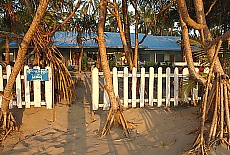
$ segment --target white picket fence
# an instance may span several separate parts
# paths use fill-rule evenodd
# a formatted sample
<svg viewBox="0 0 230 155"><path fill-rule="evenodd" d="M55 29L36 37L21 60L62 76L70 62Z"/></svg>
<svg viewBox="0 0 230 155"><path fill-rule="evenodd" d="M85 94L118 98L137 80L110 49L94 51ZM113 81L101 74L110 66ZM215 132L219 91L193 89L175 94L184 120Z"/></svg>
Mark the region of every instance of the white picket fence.
<svg viewBox="0 0 230 155"><path fill-rule="evenodd" d="M30 81L27 80L27 72L26 72L29 68L28 66L24 66L23 73L19 73L16 79L16 83L14 89L14 90L16 94L16 98L10 101L10 108L14 107L12 106L16 106L19 108L23 108L21 107L25 106L25 108L30 108L30 106L38 107L45 106L48 108L46 109L52 109L53 94L52 87L52 71L51 67L46 67L47 70L48 68L48 81L44 81L45 90L42 90L43 89L42 82L38 80ZM0 91L3 91L6 83L11 73L12 68L8 65L6 68L6 75L3 75L2 66L0 66ZM42 91L43 91L45 96L45 100L43 99L42 101ZM0 97L0 107L2 103L2 97ZM41 69L37 66L33 68L39 69ZM33 94L32 95L31 90L33 90Z"/></svg>
<svg viewBox="0 0 230 155"><path fill-rule="evenodd" d="M157 107L166 106L177 106L179 101L181 100L179 93L184 93L179 91L181 86L179 81L188 78L189 73L187 68L183 68L182 74L179 74L178 68L173 69L175 70L171 74L171 69L169 68L166 69L165 73L163 73L163 68L159 67L156 74L153 67L149 67L149 72L145 72L145 68L141 68L140 74L138 73L136 68L133 68L132 73L128 73L128 68L126 68L122 71L117 71L117 68L113 68L112 72L114 89L115 95L119 96L120 100L124 107L144 107L147 103L150 107L156 105ZM97 110L100 106L106 111L109 107L109 100L108 95L104 87L104 83L103 72L99 72L97 68L92 69L92 110ZM189 101L196 102L202 98L198 96L198 84L192 91L190 97L184 99L185 101ZM196 71L199 72L199 68L196 68Z"/></svg>

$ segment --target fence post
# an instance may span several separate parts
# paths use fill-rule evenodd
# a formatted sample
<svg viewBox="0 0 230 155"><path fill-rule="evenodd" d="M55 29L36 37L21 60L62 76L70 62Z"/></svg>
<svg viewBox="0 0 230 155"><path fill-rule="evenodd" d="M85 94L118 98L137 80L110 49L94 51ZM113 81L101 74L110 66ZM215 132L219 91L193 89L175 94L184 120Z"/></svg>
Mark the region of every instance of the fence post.
<svg viewBox="0 0 230 155"><path fill-rule="evenodd" d="M115 96L118 97L119 96L118 93L118 80L117 69L115 66L113 69L113 83Z"/></svg>
<svg viewBox="0 0 230 155"><path fill-rule="evenodd" d="M192 101L195 106L198 102L198 84L197 82L195 88L193 88L192 93ZM195 70L198 74L199 73L199 69L197 68L195 68Z"/></svg>
<svg viewBox="0 0 230 155"><path fill-rule="evenodd" d="M123 94L124 92L124 107L127 108L128 106L128 92L129 94L128 87L129 85L128 80L128 76L129 72L128 74L128 69L126 66L124 69L124 81L123 85L124 89L123 92L124 90Z"/></svg>
<svg viewBox="0 0 230 155"><path fill-rule="evenodd" d="M162 105L162 67L159 67L158 70L158 82L157 97L157 107L163 106Z"/></svg>
<svg viewBox="0 0 230 155"><path fill-rule="evenodd" d="M145 97L144 99L145 95L145 68L142 67L141 70L141 75L140 90L140 107L144 107L144 103L146 103L144 101Z"/></svg>
<svg viewBox="0 0 230 155"><path fill-rule="evenodd" d="M27 79L27 70L30 68L28 66L24 66L24 78L25 92L25 106L26 108L30 108L30 83Z"/></svg>
<svg viewBox="0 0 230 155"><path fill-rule="evenodd" d="M151 67L149 69L149 105L152 106L153 106L153 101L154 95L153 97L154 89L154 69L155 68Z"/></svg>
<svg viewBox="0 0 230 155"><path fill-rule="evenodd" d="M99 99L99 84L98 69L96 68L95 67L92 71L92 110L96 110L98 109Z"/></svg>
<svg viewBox="0 0 230 155"><path fill-rule="evenodd" d="M177 66L174 70L174 106L177 106L178 104L178 98L179 100L178 94L179 88L178 90L179 86L178 76L179 72Z"/></svg>
<svg viewBox="0 0 230 155"><path fill-rule="evenodd" d="M3 86L4 88L3 83L3 79L2 66L0 64L0 91L4 92L3 91ZM2 96L0 96L0 108L2 104Z"/></svg>
<svg viewBox="0 0 230 155"><path fill-rule="evenodd" d="M169 67L167 67L166 70L166 106L170 106L170 83L171 71Z"/></svg>
<svg viewBox="0 0 230 155"><path fill-rule="evenodd" d="M22 108L22 104L21 91L21 78L20 71L16 78L16 89L17 103L18 108Z"/></svg>
<svg viewBox="0 0 230 155"><path fill-rule="evenodd" d="M7 79L7 83L9 78L10 77L11 71L11 67L12 66L8 65L6 67ZM9 106L10 109L13 108L13 101L11 100L10 99Z"/></svg>
<svg viewBox="0 0 230 155"><path fill-rule="evenodd" d="M52 83L53 85L52 76L52 68L47 66L46 68L48 71L48 81L45 81L45 97L46 105L47 109L52 109L53 95L54 95L53 92Z"/></svg>
<svg viewBox="0 0 230 155"><path fill-rule="evenodd" d="M137 69L134 67L132 71L132 107L136 107L136 90L137 76Z"/></svg>
<svg viewBox="0 0 230 155"><path fill-rule="evenodd" d="M41 82L39 80L35 80L33 81L34 87L34 107L41 107ZM32 68L34 69L40 69L40 67L39 66L35 66L35 67Z"/></svg>
<svg viewBox="0 0 230 155"><path fill-rule="evenodd" d="M108 94L105 88L104 89L104 98L103 96L104 100L103 105L103 110L108 110L110 106L110 102ZM104 79L104 86L106 82L105 79L104 77Z"/></svg>
<svg viewBox="0 0 230 155"><path fill-rule="evenodd" d="M183 76L183 82L187 81L189 77L188 78L189 73L188 68L184 68L182 72ZM186 96L185 92L181 92L185 94L183 95L184 97L184 102L188 103L189 102L188 97L189 96ZM184 90L184 87L182 83L182 90Z"/></svg>

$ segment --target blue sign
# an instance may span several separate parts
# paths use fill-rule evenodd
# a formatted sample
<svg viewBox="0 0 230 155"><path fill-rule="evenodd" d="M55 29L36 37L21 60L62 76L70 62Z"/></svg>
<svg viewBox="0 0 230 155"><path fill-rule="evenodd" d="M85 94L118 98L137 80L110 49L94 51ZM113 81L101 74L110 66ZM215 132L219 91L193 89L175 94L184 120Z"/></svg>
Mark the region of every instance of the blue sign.
<svg viewBox="0 0 230 155"><path fill-rule="evenodd" d="M27 69L26 73L27 75L27 80L30 81L38 80L41 81L47 81L49 80L48 75L48 69Z"/></svg>

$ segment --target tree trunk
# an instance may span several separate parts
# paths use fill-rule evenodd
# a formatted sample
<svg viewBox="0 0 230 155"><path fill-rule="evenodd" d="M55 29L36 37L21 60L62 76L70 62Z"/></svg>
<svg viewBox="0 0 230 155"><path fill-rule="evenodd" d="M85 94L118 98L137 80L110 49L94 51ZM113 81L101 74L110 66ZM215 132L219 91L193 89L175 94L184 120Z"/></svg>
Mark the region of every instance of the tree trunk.
<svg viewBox="0 0 230 155"><path fill-rule="evenodd" d="M138 34L138 30L139 20L139 16L137 8L137 4L138 2L139 1L135 0L135 5L134 3L135 7L135 22L136 20L135 27L135 45L134 54L133 61L134 67L136 67L137 69L138 65L138 51L139 47Z"/></svg>
<svg viewBox="0 0 230 155"><path fill-rule="evenodd" d="M105 86L104 86L109 96L111 106L110 109L106 122L101 132L101 136L104 136L109 132L112 125L115 121L122 126L126 137L129 137L129 131L128 126L122 111L118 103L119 100L115 94L112 82L112 78L109 67L106 53L106 49L104 35L104 26L105 22L106 8L107 4L106 0L101 0L100 3L99 7L99 12L98 31L98 42L100 55L101 59L101 63L104 74L105 80Z"/></svg>
<svg viewBox="0 0 230 155"><path fill-rule="evenodd" d="M106 53L106 49L104 35L104 28L105 18L106 6L106 2L105 0L101 0L100 3L99 17L98 26L98 42L100 55L101 59L101 63L104 74L106 86L104 86L108 89L106 89L109 96L111 107L115 112L118 108L118 103L117 103L115 94L113 90L112 77L110 72L110 68L109 67Z"/></svg>
<svg viewBox="0 0 230 155"><path fill-rule="evenodd" d="M99 49L98 51L96 63L96 67L100 70L101 66L101 59Z"/></svg>
<svg viewBox="0 0 230 155"><path fill-rule="evenodd" d="M28 31L27 32L24 37L21 44L20 44L17 56L14 67L4 90L4 95L3 97L1 110L3 115L8 115L9 111L9 98L11 98L11 94L13 86L15 82L16 78L18 74L22 68L26 55L28 47L34 34L35 33L44 14L48 5L49 1L50 0L41 0L41 2L40 2L36 13ZM3 130L5 128L7 127L5 125L4 127L5 122L3 125Z"/></svg>
<svg viewBox="0 0 230 155"><path fill-rule="evenodd" d="M230 34L226 33L214 39L211 35L210 31L206 23L206 19L202 0L194 0L194 5L196 16L196 21L195 21L189 17L188 11L185 0L177 0L178 10L180 17L182 29L183 45L189 69L189 73L192 78L201 83L205 84L205 91L202 102L201 109L202 114L200 128L200 132L196 139L192 149L190 150L189 154L193 153L198 154L207 154L212 145L223 143L227 143L227 147L230 147L230 134L229 111L229 106L228 104L229 100L227 95L230 91L230 85L228 76L224 75L224 71L222 66L218 58L218 54L223 41L229 38ZM192 53L190 46L189 38L189 34L187 25L191 27L200 31L200 36L210 64L210 68L207 83L205 79L195 72ZM228 132L223 133L226 128ZM215 72L215 76L212 75L213 71ZM213 119L210 121L211 117Z"/></svg>
<svg viewBox="0 0 230 155"><path fill-rule="evenodd" d="M193 79L198 82L202 84L205 84L206 83L206 79L205 79L199 74L195 71L194 63L193 60L192 51L190 47L190 43L189 38L187 25L184 22L182 18L180 18L182 30L182 36L183 40L182 38L183 50L184 48L186 52L185 53L186 60L188 65L189 73L192 79ZM180 16L181 16L181 12L179 11Z"/></svg>
<svg viewBox="0 0 230 155"><path fill-rule="evenodd" d="M214 39L213 38L211 35L210 31L207 25L204 11L203 0L194 0L194 3L196 14L197 21L200 25L201 24L205 25L205 28L200 31L201 36L202 34L203 43L205 47L205 49L209 46L209 42ZM221 75L225 74L224 73L224 71L220 62L218 57L218 59L216 59L214 69L215 72L220 72ZM209 61L209 62L213 62L212 61L215 51L215 45L208 49L207 54Z"/></svg>
<svg viewBox="0 0 230 155"><path fill-rule="evenodd" d="M81 42L80 45L81 46L79 46L81 50L80 52L79 61L79 72L81 75L82 67L82 61L84 50Z"/></svg>
<svg viewBox="0 0 230 155"><path fill-rule="evenodd" d="M5 50L5 63L8 65L10 65L10 55L9 42L9 38L10 37L6 36Z"/></svg>
<svg viewBox="0 0 230 155"><path fill-rule="evenodd" d="M116 1L114 1L114 4L113 2L115 12L112 12L116 18L118 25L119 30L122 43L124 48L125 56L128 62L129 68L131 71L133 67L133 63L131 54L129 50L125 35L124 31L123 30L122 23L120 17L119 10L118 12L118 7Z"/></svg>
<svg viewBox="0 0 230 155"><path fill-rule="evenodd" d="M131 56L131 60L133 60L133 56L134 58L131 45L130 30L130 24L129 20L128 7L127 0L122 0L122 4L123 16L124 29L125 37L127 45L129 55ZM133 66L135 66L135 64L133 61Z"/></svg>

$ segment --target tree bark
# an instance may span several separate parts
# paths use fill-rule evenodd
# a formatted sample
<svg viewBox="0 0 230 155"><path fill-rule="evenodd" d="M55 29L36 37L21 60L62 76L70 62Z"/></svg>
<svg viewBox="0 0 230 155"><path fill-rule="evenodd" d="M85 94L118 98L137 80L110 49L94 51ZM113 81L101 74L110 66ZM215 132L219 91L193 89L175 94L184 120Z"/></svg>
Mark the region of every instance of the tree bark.
<svg viewBox="0 0 230 155"><path fill-rule="evenodd" d="M229 81L228 76L224 75L224 71L222 66L218 58L218 54L223 41L228 38L228 32L221 36L214 39L211 35L210 31L206 23L206 19L202 0L194 0L194 5L196 16L196 22L194 21L192 22L185 18L190 18L186 6L186 0L177 0L178 7L178 11L180 15L181 25L182 26L183 46L184 47L190 75L193 79L197 80L206 85L205 90L202 101L202 115L200 127L200 133L197 138L190 153L201 154L208 154L209 149L212 144L219 144L219 140L222 143L226 141L227 146L230 146L229 142L230 136L229 134L224 134L225 129L229 128L229 115L230 114L225 114L225 111L229 113L229 106L225 102L229 100L225 92L229 92L229 88L225 88L226 85L229 85ZM210 64L210 68L208 76L207 82L198 74L194 70L193 58L190 46L189 38L189 34L188 30L187 25L195 29L196 27L200 32L200 37ZM212 118L212 123L206 120L209 118ZM216 73L213 79L213 71ZM207 139L206 136L207 131L208 133ZM215 96L216 99L211 99ZM209 123L211 125L205 125ZM212 83L215 79L214 84ZM228 141L225 140L227 137ZM216 44L218 40L218 45ZM230 130L227 132L230 133ZM225 119L226 115L228 115ZM209 108L214 107L216 108ZM210 95L210 97L207 96Z"/></svg>
<svg viewBox="0 0 230 155"><path fill-rule="evenodd" d="M5 50L5 63L8 65L10 65L10 55L9 42L9 38L10 37L6 36Z"/></svg>
<svg viewBox="0 0 230 155"><path fill-rule="evenodd" d="M198 82L202 84L205 84L206 82L206 80L199 74L195 71L194 63L193 60L192 51L190 47L190 43L188 33L189 35L187 26L181 17L181 13L179 9L178 11L180 15L180 19L182 28L182 35L183 41L182 39L183 48L186 52L185 53L186 60L188 65L189 73L192 78L193 79Z"/></svg>
<svg viewBox="0 0 230 155"><path fill-rule="evenodd" d="M122 5L123 15L123 19L124 29L125 37L126 41L129 54L130 55L132 60L133 60L133 56L134 58L131 45L130 30L130 24L129 20L128 7L127 0L122 0ZM135 64L133 61L133 66L135 66Z"/></svg>
<svg viewBox="0 0 230 155"><path fill-rule="evenodd" d="M29 30L28 30L23 39L21 44L20 44L17 56L14 67L4 90L4 94L2 104L1 110L4 115L8 113L9 113L9 101L10 100L6 99L11 97L12 88L15 82L16 78L18 74L22 68L26 55L28 47L34 34L35 33L44 14L48 5L49 1L50 0L41 0L39 4L38 8L31 25L30 26Z"/></svg>
<svg viewBox="0 0 230 155"><path fill-rule="evenodd" d="M104 25L105 21L106 7L106 0L101 0L99 6L100 7L99 12L98 30L98 42L100 55L101 59L101 63L104 74L105 80L105 85L107 92L109 96L111 106L112 110L117 111L118 107L118 102L117 104L116 98L113 87L112 81L112 77L110 72L110 68L109 67L106 53L106 49L104 35Z"/></svg>
<svg viewBox="0 0 230 155"><path fill-rule="evenodd" d="M109 8L107 7L111 13L112 14L116 17L117 22L120 35L124 50L126 59L127 59L130 71L131 69L132 71L133 66L133 62L131 54L129 50L125 35L122 25L122 24L118 8L116 0L114 0L113 4L114 8L114 11L113 11Z"/></svg>
<svg viewBox="0 0 230 155"><path fill-rule="evenodd" d="M138 1L136 0L135 1L135 5L134 3L135 7L135 23L136 21L135 26L135 45L134 54L133 61L134 67L136 67L137 69L138 65L138 52L139 48L138 33L139 18L138 10L137 9L137 5Z"/></svg>
<svg viewBox="0 0 230 155"><path fill-rule="evenodd" d="M201 30L200 31L200 32L202 36L204 46L207 51L207 55L209 60L209 62L213 62L212 61L215 51L215 45L210 47L209 49L207 48L212 40L213 40L213 37L212 37L209 29L207 25L204 11L203 0L194 0L195 11L196 13L197 22L200 24L206 25L205 26L205 28ZM224 73L224 71L220 62L218 57L218 59L215 60L215 64L214 69L215 72L220 72L221 75L225 74Z"/></svg>

